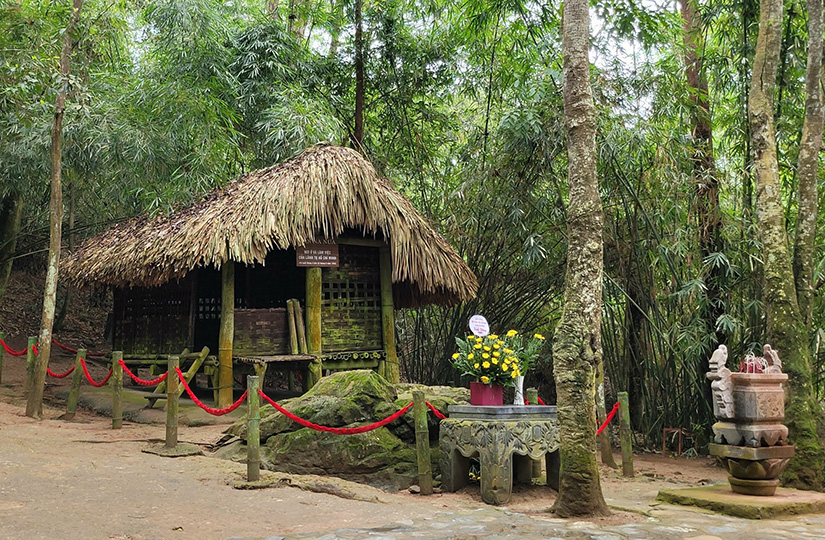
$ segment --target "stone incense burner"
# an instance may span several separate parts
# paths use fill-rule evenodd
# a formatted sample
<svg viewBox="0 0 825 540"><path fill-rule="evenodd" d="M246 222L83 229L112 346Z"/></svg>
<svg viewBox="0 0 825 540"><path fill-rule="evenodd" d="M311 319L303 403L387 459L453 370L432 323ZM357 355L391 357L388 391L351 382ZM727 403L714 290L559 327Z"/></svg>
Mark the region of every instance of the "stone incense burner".
<svg viewBox="0 0 825 540"><path fill-rule="evenodd" d="M782 424L784 417L784 391L782 385L789 377L781 371L781 362L777 353L766 344L763 350L764 356L759 358L749 355L742 364L746 372L733 373L726 366L728 349L721 344L710 360L710 371L706 374L712 383L714 413L718 421L713 425L714 443L710 444L710 454L721 457L729 473L729 480L732 490L737 493L768 496L773 495L779 483L778 476L783 472L794 452L794 447L787 444L788 428Z"/></svg>

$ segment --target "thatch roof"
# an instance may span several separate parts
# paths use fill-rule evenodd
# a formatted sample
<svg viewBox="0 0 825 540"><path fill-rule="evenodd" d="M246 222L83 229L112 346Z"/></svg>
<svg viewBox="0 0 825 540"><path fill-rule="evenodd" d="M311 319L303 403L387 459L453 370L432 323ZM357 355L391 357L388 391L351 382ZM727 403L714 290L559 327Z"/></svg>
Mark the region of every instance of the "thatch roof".
<svg viewBox="0 0 825 540"><path fill-rule="evenodd" d="M477 290L477 279L461 258L444 239L386 179L379 177L370 162L351 149L319 144L286 163L252 172L221 189L212 190L200 203L169 215L152 218L140 217L123 222L86 241L63 260L61 272L68 280L78 284L104 284L118 287L155 286L182 277L194 268L208 266L220 267L227 260L249 264L262 263L270 250L301 246L327 238L334 238L346 230L361 230L365 236L385 238L391 246L394 294L399 308L435 303L446 305L473 298Z"/></svg>

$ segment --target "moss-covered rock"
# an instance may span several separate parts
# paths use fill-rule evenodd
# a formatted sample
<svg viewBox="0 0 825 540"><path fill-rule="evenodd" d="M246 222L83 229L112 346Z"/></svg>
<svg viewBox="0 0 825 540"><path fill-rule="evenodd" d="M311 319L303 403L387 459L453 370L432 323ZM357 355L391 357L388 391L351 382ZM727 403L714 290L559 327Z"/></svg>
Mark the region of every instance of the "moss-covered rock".
<svg viewBox="0 0 825 540"><path fill-rule="evenodd" d="M388 489L403 489L416 482L415 451L395 436L387 429L382 427L366 433L344 436L326 432L319 432L306 428L270 437L261 449L262 464L266 469L301 474L327 474Z"/></svg>
<svg viewBox="0 0 825 540"><path fill-rule="evenodd" d="M412 410L385 427L361 434L340 435L303 428L268 405L261 408L261 457L263 466L271 470L291 473L332 475L388 489L402 489L417 482L417 471ZM404 384L393 386L372 370L357 370L336 373L324 378L303 396L280 401L280 405L297 416L323 426L336 427L354 427L373 423L391 415L411 402L413 389L421 389L429 402L446 415L448 405L469 402L468 389ZM237 422L227 431L241 439L223 448L219 453L220 457L241 461L246 458L246 419ZM438 473L438 419L431 413L429 421L434 473Z"/></svg>
<svg viewBox="0 0 825 540"><path fill-rule="evenodd" d="M354 370L335 373L322 379L308 392L302 396L280 401L279 405L297 416L317 424L332 427L342 427L357 423L367 424L373 422L380 406L382 412L387 410L386 404L392 404L396 397L395 388L373 370ZM263 442L273 435L296 430L299 426L267 404L261 408L260 435ZM229 428L227 432L246 440L246 422L243 418Z"/></svg>

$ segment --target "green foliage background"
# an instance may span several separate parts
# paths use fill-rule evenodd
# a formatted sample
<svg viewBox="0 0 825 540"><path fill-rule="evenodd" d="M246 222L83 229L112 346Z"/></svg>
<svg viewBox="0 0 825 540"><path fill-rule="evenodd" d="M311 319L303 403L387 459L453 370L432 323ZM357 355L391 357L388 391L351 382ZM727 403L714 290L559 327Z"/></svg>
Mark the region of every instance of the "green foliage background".
<svg viewBox="0 0 825 540"><path fill-rule="evenodd" d="M369 0L364 3L366 87L365 150L375 165L429 217L479 276L479 298L456 307L400 312L397 329L403 374L410 380L442 384L462 382L450 361L455 337L465 335L468 317L482 312L493 326L551 335L559 314L565 263L566 152L561 97L560 4L519 0ZM765 329L760 287L760 247L756 236L745 105L759 9L755 0L709 1L702 4L704 64L709 80L715 157L720 179L723 249L703 258L699 244L697 181L692 175L691 111L684 71L681 17L672 5L616 0L594 1L592 78L599 117L598 166L605 212L605 273L603 334L609 408L618 390L630 391L633 423L650 445L659 445L663 426L706 432L712 414L701 364L718 344L712 328L723 334L734 359L761 347ZM285 160L318 141L346 144L353 126L355 95L352 4L344 1L182 0L87 0L72 61L71 91L65 124L64 176L75 201L76 234L88 235L119 219L142 213L168 213L249 170ZM47 234L49 130L57 81L57 55L70 4L53 0L0 0L0 197L23 196L26 206L16 257L43 250ZM804 110L804 75L807 41L804 4L787 0L777 105L777 132L788 230L796 221L796 157ZM548 346L526 386L538 386L544 400L553 400L552 360ZM817 359L817 385L823 389L823 305L817 300L811 343ZM712 269L719 269L721 298L708 298L708 281ZM721 302L722 317L705 320L707 302Z"/></svg>

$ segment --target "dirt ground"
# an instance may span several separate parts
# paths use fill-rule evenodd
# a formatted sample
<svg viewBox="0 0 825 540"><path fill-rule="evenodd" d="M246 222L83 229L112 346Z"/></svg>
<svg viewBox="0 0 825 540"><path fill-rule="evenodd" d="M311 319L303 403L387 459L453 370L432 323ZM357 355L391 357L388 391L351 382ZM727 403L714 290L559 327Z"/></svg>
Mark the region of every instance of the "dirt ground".
<svg viewBox="0 0 825 540"><path fill-rule="evenodd" d="M168 459L140 451L149 444L159 442L164 435L164 425L126 423L122 430L111 430L111 420L82 410L72 422L59 419L65 405L54 397L69 381L49 378L44 419L39 421L25 417L22 390L24 361L6 356L0 396L0 539L60 538L65 539L184 539L265 538L270 536L329 531L347 527L376 527L397 521L419 518L441 511L482 507L477 484L456 493L423 497L407 493L386 493L370 487L328 478L265 474L277 487L258 490L242 490L231 487L245 479L245 466L208 456L208 450L221 436L226 424L181 428L180 440L201 445L207 455ZM659 488L724 480L724 472L706 458L682 459L652 455L635 456L636 479L626 481L617 471L605 470L602 478L605 497L614 510L610 517L594 520L598 524L621 524L642 521ZM508 509L522 514L544 514L552 504L554 492L542 486L518 488ZM53 371L62 372L69 368L73 359L59 356L50 364ZM99 368L93 376L101 379L103 371Z"/></svg>

